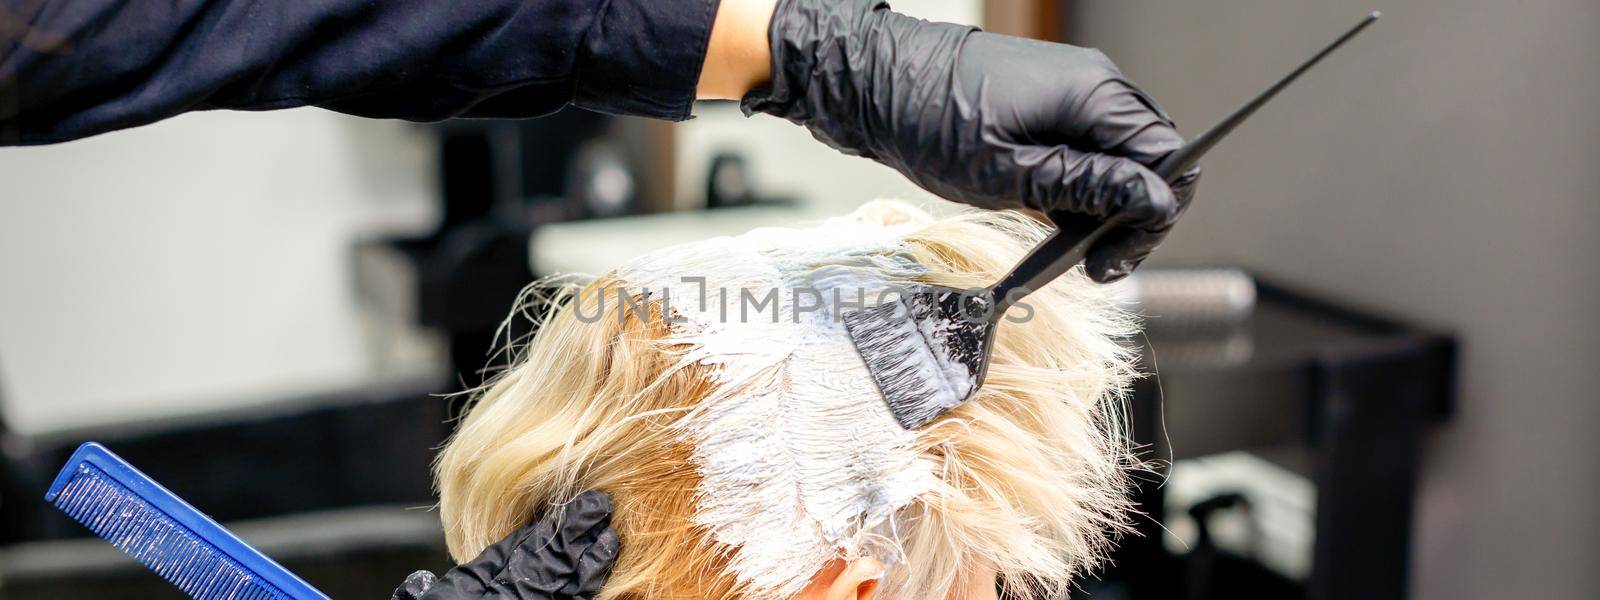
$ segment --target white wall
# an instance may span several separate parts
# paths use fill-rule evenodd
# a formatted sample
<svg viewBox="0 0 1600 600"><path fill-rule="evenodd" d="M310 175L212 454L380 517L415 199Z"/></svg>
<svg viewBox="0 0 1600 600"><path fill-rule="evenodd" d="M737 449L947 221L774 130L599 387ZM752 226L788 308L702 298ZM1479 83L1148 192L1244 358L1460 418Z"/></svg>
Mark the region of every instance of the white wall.
<svg viewBox="0 0 1600 600"><path fill-rule="evenodd" d="M381 366L362 321L351 280L351 243L364 233L417 228L434 218L432 145L422 132L404 124L363 120L312 109L270 113L196 113L152 126L55 146L0 149L0 379L0 409L15 428L31 431L227 408L299 393L353 384L376 376Z"/></svg>
<svg viewBox="0 0 1600 600"><path fill-rule="evenodd" d="M1197 205L1158 256L1158 262L1237 262L1325 294L1455 329L1464 341L1459 414L1428 444L1418 504L1414 591L1420 599L1600 598L1600 442L1600 324L1595 297L1600 291L1600 117L1600 1L1415 1L1215 0L1204 2L1084 0L1073 3L1073 40L1102 48L1194 133L1270 82L1374 7L1384 10L1383 20L1280 97L1208 159Z"/></svg>

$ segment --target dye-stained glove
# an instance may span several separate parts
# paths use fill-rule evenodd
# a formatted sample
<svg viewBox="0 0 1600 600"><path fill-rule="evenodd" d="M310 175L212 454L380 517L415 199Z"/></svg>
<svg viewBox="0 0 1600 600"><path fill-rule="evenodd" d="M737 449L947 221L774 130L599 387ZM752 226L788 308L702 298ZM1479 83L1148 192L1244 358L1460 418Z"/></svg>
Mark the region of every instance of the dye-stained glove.
<svg viewBox="0 0 1600 600"><path fill-rule="evenodd" d="M437 577L426 571L413 572L393 594L392 600L456 600L493 598L499 600L589 600L597 595L606 581L621 545L610 525L613 506L610 497L600 491L589 491L578 496L556 516L549 514L486 549L472 561L458 566Z"/></svg>
<svg viewBox="0 0 1600 600"><path fill-rule="evenodd" d="M1115 219L1124 226L1103 237L1085 261L1092 278L1105 282L1126 276L1155 248L1192 199L1200 169L1191 169L1171 187L1148 168L1184 143L1166 114L1097 50L986 33L969 26L924 21L890 11L885 0L780 0L770 28L772 81L743 98L744 113L766 112L807 127L817 139L847 154L865 156L898 170L919 186L943 197L986 209L1033 208L1058 221L1069 218Z"/></svg>

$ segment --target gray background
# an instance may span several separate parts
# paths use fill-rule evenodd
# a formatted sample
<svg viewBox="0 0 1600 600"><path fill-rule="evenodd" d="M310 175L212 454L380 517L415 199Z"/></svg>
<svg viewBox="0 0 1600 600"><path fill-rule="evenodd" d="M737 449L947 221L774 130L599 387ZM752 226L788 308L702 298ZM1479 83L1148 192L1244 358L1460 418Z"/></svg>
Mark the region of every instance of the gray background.
<svg viewBox="0 0 1600 600"><path fill-rule="evenodd" d="M1596 315L1600 278L1600 116L1600 3L1593 0L1364 2L1293 0L1217 0L1202 2L1087 0L1071 3L1070 40L1103 49L1168 109L1189 134L1196 133L1377 7L1385 18L1274 102L1207 161L1200 201L1159 255L1163 262L1234 262L1326 294L1456 330L1464 341L1459 414L1426 447L1419 501L1413 589L1417 598L1600 598L1600 527L1594 494L1600 487L1600 364L1600 319Z"/></svg>

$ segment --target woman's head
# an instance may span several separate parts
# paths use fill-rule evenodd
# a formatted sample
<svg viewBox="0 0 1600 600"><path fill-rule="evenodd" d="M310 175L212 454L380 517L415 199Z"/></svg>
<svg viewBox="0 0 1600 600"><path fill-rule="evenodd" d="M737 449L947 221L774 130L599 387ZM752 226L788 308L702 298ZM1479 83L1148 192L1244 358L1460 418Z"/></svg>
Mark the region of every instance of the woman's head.
<svg viewBox="0 0 1600 600"><path fill-rule="evenodd" d="M1000 328L986 383L974 399L921 430L903 431L890 414L842 326L839 314L877 301L880 292L930 284L958 288L985 286L1008 269L1044 231L1025 217L978 212L937 220L904 204L880 202L810 229L768 229L669 248L640 258L582 287L566 287L514 365L483 388L436 467L443 518L452 555L464 561L530 519L534 513L593 488L612 494L623 548L603 598L790 598L845 561L866 557L884 564L880 598L943 598L997 574L1009 590L1056 590L1103 557L1110 536L1126 525L1126 470L1134 465L1121 433L1121 393L1133 374L1127 351L1117 342L1133 325L1098 288L1075 272L1027 298Z"/></svg>

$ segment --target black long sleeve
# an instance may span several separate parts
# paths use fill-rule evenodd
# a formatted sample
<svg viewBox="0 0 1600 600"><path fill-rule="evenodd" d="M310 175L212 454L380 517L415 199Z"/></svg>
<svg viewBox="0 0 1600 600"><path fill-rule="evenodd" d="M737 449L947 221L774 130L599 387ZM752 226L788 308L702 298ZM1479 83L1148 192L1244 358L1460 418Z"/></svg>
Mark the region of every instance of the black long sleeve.
<svg viewBox="0 0 1600 600"><path fill-rule="evenodd" d="M0 145L47 144L145 124L189 111L218 109L259 110L314 106L361 116L426 121L458 117L522 118L549 114L569 104L596 111L677 120L687 119L719 0L0 0Z"/></svg>

